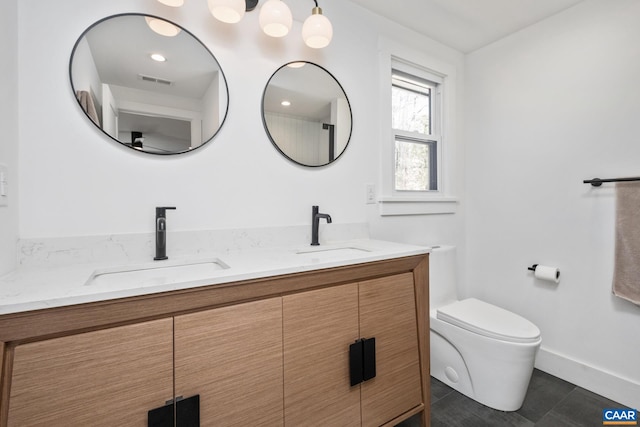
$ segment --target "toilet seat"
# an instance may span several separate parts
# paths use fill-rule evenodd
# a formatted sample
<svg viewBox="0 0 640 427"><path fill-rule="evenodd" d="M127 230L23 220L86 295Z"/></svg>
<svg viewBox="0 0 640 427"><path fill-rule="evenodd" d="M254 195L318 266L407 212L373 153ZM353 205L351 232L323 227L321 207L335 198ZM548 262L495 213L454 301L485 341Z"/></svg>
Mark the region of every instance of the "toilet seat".
<svg viewBox="0 0 640 427"><path fill-rule="evenodd" d="M519 343L532 343L540 340L540 330L532 323L526 319L509 311L474 298L469 298L464 300L457 301L437 309L437 319L465 329L480 335L504 341Z"/></svg>

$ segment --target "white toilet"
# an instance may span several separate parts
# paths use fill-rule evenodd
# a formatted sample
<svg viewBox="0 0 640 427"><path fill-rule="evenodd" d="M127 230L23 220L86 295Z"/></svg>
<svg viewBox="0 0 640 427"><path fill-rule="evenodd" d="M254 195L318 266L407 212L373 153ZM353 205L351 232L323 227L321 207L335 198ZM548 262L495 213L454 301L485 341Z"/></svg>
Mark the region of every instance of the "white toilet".
<svg viewBox="0 0 640 427"><path fill-rule="evenodd" d="M522 406L534 365L535 356L541 343L540 330L527 319L501 308L474 298L458 300L456 288L456 251L454 246L434 247L430 255L430 349L431 375L454 389L486 406L503 411L515 411Z"/></svg>

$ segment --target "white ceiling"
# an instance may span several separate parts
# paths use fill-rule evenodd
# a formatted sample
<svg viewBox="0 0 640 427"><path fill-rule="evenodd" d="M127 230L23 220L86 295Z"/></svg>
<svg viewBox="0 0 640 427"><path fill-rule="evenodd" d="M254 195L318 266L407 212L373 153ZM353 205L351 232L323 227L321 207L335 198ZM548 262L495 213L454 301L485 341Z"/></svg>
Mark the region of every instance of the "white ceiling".
<svg viewBox="0 0 640 427"><path fill-rule="evenodd" d="M346 99L343 89L335 79L321 67L307 64L302 67L294 68L286 66L281 67L271 78L264 93L264 108L266 112L276 113L319 121L330 119L331 111L331 104L334 99ZM283 107L281 103L284 99L291 102L290 107Z"/></svg>
<svg viewBox="0 0 640 427"><path fill-rule="evenodd" d="M350 0L361 6L462 52L468 53L577 4L584 0L392 0Z"/></svg>
<svg viewBox="0 0 640 427"><path fill-rule="evenodd" d="M89 45L96 68L102 83L187 98L200 99L206 91L219 69L217 62L203 45L189 33L182 31L174 37L166 37L153 32L147 24L143 16L137 15L125 15L106 19L91 28L85 35ZM142 80L140 75L171 81L171 85L164 85ZM160 63L151 60L150 53L160 53L166 57L168 61Z"/></svg>

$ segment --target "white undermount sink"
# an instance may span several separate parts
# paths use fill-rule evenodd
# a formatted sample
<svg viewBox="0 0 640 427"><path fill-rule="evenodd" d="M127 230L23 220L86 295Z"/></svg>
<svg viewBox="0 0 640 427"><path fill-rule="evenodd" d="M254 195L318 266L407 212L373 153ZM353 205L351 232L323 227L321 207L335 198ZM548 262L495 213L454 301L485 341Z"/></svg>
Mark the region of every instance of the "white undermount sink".
<svg viewBox="0 0 640 427"><path fill-rule="evenodd" d="M97 286L109 289L141 288L146 287L199 281L215 277L230 267L218 258L211 258L207 259L183 261L157 261L140 265L131 265L95 270L86 282L85 286Z"/></svg>
<svg viewBox="0 0 640 427"><path fill-rule="evenodd" d="M309 248L296 251L297 256L305 257L317 262L322 261L335 260L357 256L361 256L371 252L371 250L353 246L326 247L320 246Z"/></svg>

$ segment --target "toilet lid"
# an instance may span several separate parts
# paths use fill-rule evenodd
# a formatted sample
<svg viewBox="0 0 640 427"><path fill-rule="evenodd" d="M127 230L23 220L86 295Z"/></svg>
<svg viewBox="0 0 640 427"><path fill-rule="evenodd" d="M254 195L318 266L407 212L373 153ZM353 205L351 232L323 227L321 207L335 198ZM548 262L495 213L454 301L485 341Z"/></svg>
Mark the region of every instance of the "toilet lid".
<svg viewBox="0 0 640 427"><path fill-rule="evenodd" d="M481 335L506 341L524 343L534 342L540 339L540 330L532 323L526 319L509 311L474 298L468 298L442 307L437 310L438 319Z"/></svg>

